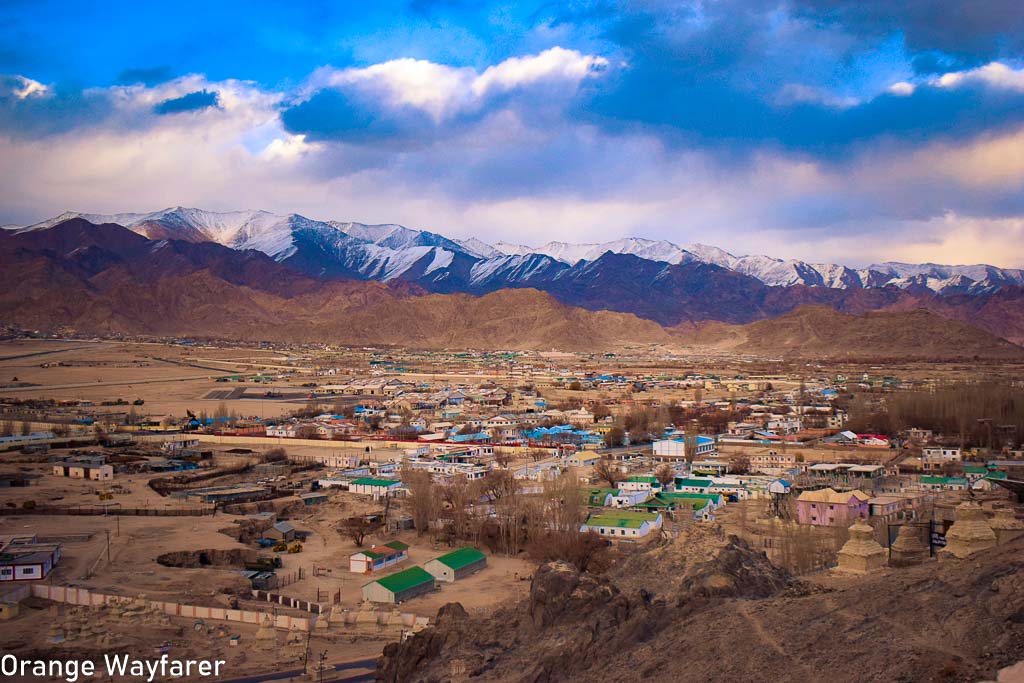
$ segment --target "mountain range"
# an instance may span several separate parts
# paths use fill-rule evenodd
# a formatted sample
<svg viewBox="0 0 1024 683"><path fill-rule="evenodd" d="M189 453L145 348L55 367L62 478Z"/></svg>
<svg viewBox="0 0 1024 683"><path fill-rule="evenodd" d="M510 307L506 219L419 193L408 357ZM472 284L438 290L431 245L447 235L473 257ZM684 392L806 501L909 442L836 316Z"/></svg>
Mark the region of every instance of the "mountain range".
<svg viewBox="0 0 1024 683"><path fill-rule="evenodd" d="M384 306L388 315L406 315L388 332L369 319L361 320L363 338L347 328L346 339L360 343L388 343L403 328L429 347L455 341L426 329L452 300L464 309L501 316L478 302L507 305L514 301L547 314L558 314L578 327L524 333L525 319L513 335L503 339L497 327L478 346L556 346L560 335L615 344L629 339L586 313L627 314L613 323L633 327L636 342L662 342L720 322L738 326L788 315L810 304L857 316L870 311L906 312L924 308L940 317L964 322L1020 345L1024 340L1024 278L1021 271L984 266L881 264L862 269L751 256L738 257L702 244L688 247L634 238L601 244L552 243L536 248L453 238L401 226L313 220L295 214L282 216L262 211L214 212L179 207L146 214L64 214L33 225L0 229L0 249L6 273L0 320L32 326L52 327L55 304L67 325L128 333L185 333L180 311L165 310L159 319L145 320L149 313L172 301L190 311L217 309L219 330L248 338L261 321L301 327L310 334L329 334L332 318L366 313L374 306ZM472 325L452 332L474 335L482 326ZM516 300L506 289L530 289ZM167 302L147 302L159 290ZM116 282L128 288L132 296L113 288ZM125 317L130 310L142 317L134 322ZM417 332L408 326L419 320L423 327ZM427 295L464 295L447 299Z"/></svg>
<svg viewBox="0 0 1024 683"><path fill-rule="evenodd" d="M605 255L629 255L665 266L708 264L750 277L769 287L801 285L837 289L880 288L890 286L905 289L923 288L940 294L990 292L1008 285L1024 285L1024 270L999 268L987 265L946 265L885 262L858 269L836 264L786 260L760 255L736 256L720 248L701 244L682 246L667 242L632 237L604 243L574 244L555 241L536 247L499 242L490 245L478 239L456 240L434 233L393 224L373 225L351 222L313 220L297 214L281 215L255 210L217 213L194 208L174 207L150 213L92 214L68 212L26 227L6 226L9 231L21 232L45 229L71 218L82 218L95 224L117 223L149 238L215 242L236 249L253 249L314 276L339 275L384 281L395 279L418 280L431 289L451 289L452 280L457 280L459 290L490 289L575 276L574 271L601 260Z"/></svg>

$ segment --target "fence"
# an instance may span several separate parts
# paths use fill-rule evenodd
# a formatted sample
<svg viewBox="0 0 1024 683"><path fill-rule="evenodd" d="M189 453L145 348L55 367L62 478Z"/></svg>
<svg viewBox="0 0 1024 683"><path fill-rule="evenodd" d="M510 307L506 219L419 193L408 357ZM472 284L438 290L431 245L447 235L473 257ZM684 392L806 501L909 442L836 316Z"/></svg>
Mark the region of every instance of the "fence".
<svg viewBox="0 0 1024 683"><path fill-rule="evenodd" d="M277 594L268 591L253 589L252 592L254 599L287 607L319 615L323 613L328 607L328 605Z"/></svg>
<svg viewBox="0 0 1024 683"><path fill-rule="evenodd" d="M148 516L189 517L213 515L216 507L212 505L176 508L131 508L115 506L69 506L65 507L57 506L39 506L28 508L4 508L2 514L6 516L21 515L57 515L80 516L103 516L107 515L132 516Z"/></svg>
<svg viewBox="0 0 1024 683"><path fill-rule="evenodd" d="M283 629L309 631L316 619L309 617L295 617L281 614L277 615L256 611L189 605L165 601L147 600L100 593L81 588L36 584L30 588L33 596L64 603L82 606L99 607L109 603L140 603L169 615L189 618L215 620L259 625L264 617L270 617L273 626Z"/></svg>

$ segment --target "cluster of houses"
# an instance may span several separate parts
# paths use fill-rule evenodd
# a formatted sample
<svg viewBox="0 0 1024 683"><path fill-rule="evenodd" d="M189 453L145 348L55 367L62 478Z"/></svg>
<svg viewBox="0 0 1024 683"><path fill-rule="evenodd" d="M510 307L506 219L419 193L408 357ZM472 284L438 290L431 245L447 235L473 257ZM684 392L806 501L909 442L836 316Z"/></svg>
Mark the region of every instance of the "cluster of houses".
<svg viewBox="0 0 1024 683"><path fill-rule="evenodd" d="M653 533L662 529L666 517L685 523L692 521L714 521L715 511L729 503L744 500L751 496L750 479L722 476L677 475L668 481L662 481L650 473L630 476L613 487L597 487L584 489L585 502L590 511L580 528L580 532L592 532L615 542L633 542L645 540Z"/></svg>

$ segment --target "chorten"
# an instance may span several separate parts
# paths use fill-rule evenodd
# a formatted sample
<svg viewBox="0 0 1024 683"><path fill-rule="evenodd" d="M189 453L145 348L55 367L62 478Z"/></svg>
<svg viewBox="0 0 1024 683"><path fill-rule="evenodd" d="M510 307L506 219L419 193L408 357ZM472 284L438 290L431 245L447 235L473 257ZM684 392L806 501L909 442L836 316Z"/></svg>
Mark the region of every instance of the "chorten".
<svg viewBox="0 0 1024 683"><path fill-rule="evenodd" d="M1024 522L1016 517L1013 509L1004 507L996 510L993 519L988 523L996 535L998 544L1002 545L1024 534Z"/></svg>
<svg viewBox="0 0 1024 683"><path fill-rule="evenodd" d="M849 528L850 538L838 553L839 564L836 570L857 573L866 573L875 571L886 566L886 551L874 538L872 527L861 521L857 521Z"/></svg>
<svg viewBox="0 0 1024 683"><path fill-rule="evenodd" d="M928 558L929 551L928 546L921 538L922 528L908 524L904 524L900 528L896 538L891 545L890 552L889 564L893 566L907 566L919 564Z"/></svg>
<svg viewBox="0 0 1024 683"><path fill-rule="evenodd" d="M992 547L996 544L996 534L988 524L986 520L984 511L978 503L965 501L956 507L956 521L946 533L946 545L943 551L959 558L963 558L981 550Z"/></svg>

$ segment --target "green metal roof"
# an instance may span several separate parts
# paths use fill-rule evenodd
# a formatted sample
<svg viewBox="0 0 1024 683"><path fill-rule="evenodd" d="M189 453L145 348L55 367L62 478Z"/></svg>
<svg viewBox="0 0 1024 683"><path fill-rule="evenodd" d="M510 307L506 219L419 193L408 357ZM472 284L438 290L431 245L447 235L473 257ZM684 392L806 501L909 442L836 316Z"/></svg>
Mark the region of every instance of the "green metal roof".
<svg viewBox="0 0 1024 683"><path fill-rule="evenodd" d="M712 501L717 501L723 498L723 495L719 493L698 493L676 492L670 492L668 493L657 494L661 497L673 500L683 500L688 499L692 500L701 499Z"/></svg>
<svg viewBox="0 0 1024 683"><path fill-rule="evenodd" d="M351 482L350 485L356 485L373 486L388 487L400 483L399 480L366 477L356 479Z"/></svg>
<svg viewBox="0 0 1024 683"><path fill-rule="evenodd" d="M641 528L645 520L624 518L616 514L609 515L597 515L590 518L584 523L588 526L601 527Z"/></svg>
<svg viewBox="0 0 1024 683"><path fill-rule="evenodd" d="M485 555L480 551L468 545L457 550L434 559L454 570L463 568L479 561L485 559Z"/></svg>
<svg viewBox="0 0 1024 683"><path fill-rule="evenodd" d="M376 583L393 593L398 594L410 589L420 586L427 583L433 583L435 579L431 574L421 567L417 566L413 566L400 572L384 577L368 584Z"/></svg>
<svg viewBox="0 0 1024 683"><path fill-rule="evenodd" d="M611 510L607 512L591 515L585 523L588 526L600 526L634 528L640 528L644 522L655 524L658 518L658 513L645 512L622 510Z"/></svg>
<svg viewBox="0 0 1024 683"><path fill-rule="evenodd" d="M648 483L653 484L658 482L657 478L653 476L645 475L636 475L638 476L633 476L628 479L629 482L640 483Z"/></svg>
<svg viewBox="0 0 1024 683"><path fill-rule="evenodd" d="M967 480L960 477L923 476L921 476L920 483L950 485L967 485Z"/></svg>
<svg viewBox="0 0 1024 683"><path fill-rule="evenodd" d="M698 487L705 488L713 483L712 481L703 479L685 478L676 478L674 482L676 487L680 487L684 486L691 487Z"/></svg>
<svg viewBox="0 0 1024 683"><path fill-rule="evenodd" d="M383 544L386 546L400 552L407 550L410 546L403 542L396 540Z"/></svg>

